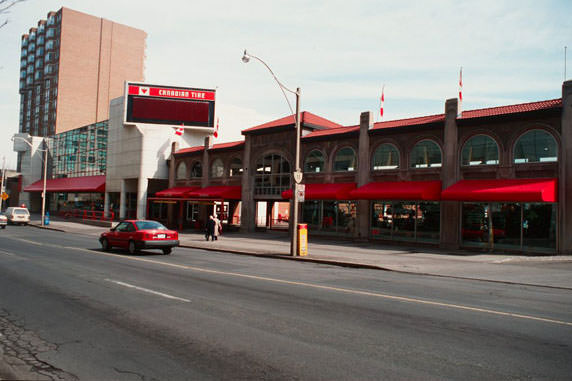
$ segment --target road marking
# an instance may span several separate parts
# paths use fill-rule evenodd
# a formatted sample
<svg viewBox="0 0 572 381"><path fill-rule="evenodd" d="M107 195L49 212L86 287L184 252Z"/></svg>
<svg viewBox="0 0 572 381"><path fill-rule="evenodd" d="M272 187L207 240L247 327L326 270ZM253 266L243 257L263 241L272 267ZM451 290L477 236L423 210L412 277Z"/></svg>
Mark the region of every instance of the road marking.
<svg viewBox="0 0 572 381"><path fill-rule="evenodd" d="M223 275L251 279L283 284L326 290L358 295L368 296L410 303L420 304L468 311L535 321L572 327L572 322L558 320L529 315L501 311L455 304L433 301L422 299L398 296L374 292L349 289L330 286L319 285L310 283L285 280L267 277L207 269L185 265L181 265L139 257L125 256L82 248L49 244L44 245L49 246L79 250L95 255L101 255L160 265L180 269L219 275ZM10 237L17 240L28 241L22 239Z"/></svg>
<svg viewBox="0 0 572 381"><path fill-rule="evenodd" d="M0 250L0 253L3 254L14 257L17 256L13 253L2 250Z"/></svg>
<svg viewBox="0 0 572 381"><path fill-rule="evenodd" d="M126 287L138 290L144 292L170 299L176 300L184 302L190 302L190 300L174 296L156 291L140 287L119 281L117 281L109 279L104 279L109 282L110 282Z"/></svg>

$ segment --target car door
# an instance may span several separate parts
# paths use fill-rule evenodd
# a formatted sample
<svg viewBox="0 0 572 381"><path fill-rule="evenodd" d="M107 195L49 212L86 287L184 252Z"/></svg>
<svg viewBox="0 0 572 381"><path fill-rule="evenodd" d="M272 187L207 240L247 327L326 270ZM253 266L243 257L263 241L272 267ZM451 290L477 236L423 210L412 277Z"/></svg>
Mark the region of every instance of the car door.
<svg viewBox="0 0 572 381"><path fill-rule="evenodd" d="M128 227L132 223L128 222L120 222L111 233L109 236L109 241L112 246L121 247L126 247L127 244L125 240Z"/></svg>

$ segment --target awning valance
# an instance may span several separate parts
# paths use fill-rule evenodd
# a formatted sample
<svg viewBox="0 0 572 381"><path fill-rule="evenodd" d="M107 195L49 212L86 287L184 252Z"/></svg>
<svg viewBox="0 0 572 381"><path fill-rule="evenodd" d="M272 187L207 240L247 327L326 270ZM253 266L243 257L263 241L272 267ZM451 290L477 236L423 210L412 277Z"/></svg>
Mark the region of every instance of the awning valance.
<svg viewBox="0 0 572 381"><path fill-rule="evenodd" d="M557 178L539 178L537 179L500 179L478 180L462 180L449 187L442 192L442 200L466 201L489 202L557 202Z"/></svg>
<svg viewBox="0 0 572 381"><path fill-rule="evenodd" d="M49 192L76 193L101 193L105 192L106 175L100 175L98 176L90 176L66 178L48 179L46 181L46 191ZM24 192L43 192L44 180L39 180L24 188Z"/></svg>
<svg viewBox="0 0 572 381"><path fill-rule="evenodd" d="M356 183L331 183L305 184L305 200L351 200L350 196L350 192L356 188ZM282 192L282 198L287 199L292 198L292 190L290 189Z"/></svg>
<svg viewBox="0 0 572 381"><path fill-rule="evenodd" d="M210 187L201 188L187 193L185 197L202 199L225 200L241 200L242 193L241 186L208 186Z"/></svg>
<svg viewBox="0 0 572 381"><path fill-rule="evenodd" d="M155 193L155 197L185 197L188 193L198 189L200 189L200 187L175 187L166 189Z"/></svg>
<svg viewBox="0 0 572 381"><path fill-rule="evenodd" d="M442 185L440 180L432 181L408 181L386 182L375 182L369 183L355 190L350 193L351 199L360 200L413 200L436 201L441 199L441 189Z"/></svg>

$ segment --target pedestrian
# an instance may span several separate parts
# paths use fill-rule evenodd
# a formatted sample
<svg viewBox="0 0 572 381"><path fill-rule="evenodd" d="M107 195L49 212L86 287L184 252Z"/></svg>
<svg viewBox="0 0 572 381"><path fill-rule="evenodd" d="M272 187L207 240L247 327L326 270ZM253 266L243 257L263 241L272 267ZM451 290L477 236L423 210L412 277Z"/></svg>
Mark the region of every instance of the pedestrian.
<svg viewBox="0 0 572 381"><path fill-rule="evenodd" d="M214 240L218 240L218 236L221 234L222 230L222 226L221 222L217 216L215 215L213 215L213 219L215 222L214 233L213 238Z"/></svg>
<svg viewBox="0 0 572 381"><path fill-rule="evenodd" d="M216 223L214 220L212 215L210 215L206 225L205 237L208 242L210 236L211 238L212 236L212 240L214 240L214 233L216 225Z"/></svg>

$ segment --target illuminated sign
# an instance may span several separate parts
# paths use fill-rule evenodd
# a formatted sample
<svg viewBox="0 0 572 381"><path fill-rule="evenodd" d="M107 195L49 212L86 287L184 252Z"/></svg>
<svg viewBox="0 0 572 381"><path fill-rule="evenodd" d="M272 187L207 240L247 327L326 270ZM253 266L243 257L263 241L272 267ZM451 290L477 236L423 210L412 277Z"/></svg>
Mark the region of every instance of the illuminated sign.
<svg viewBox="0 0 572 381"><path fill-rule="evenodd" d="M125 123L141 123L158 124L174 126L209 127L214 128L215 90L190 88L161 86L133 83L127 83L126 94L127 99L126 104Z"/></svg>

